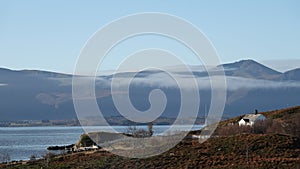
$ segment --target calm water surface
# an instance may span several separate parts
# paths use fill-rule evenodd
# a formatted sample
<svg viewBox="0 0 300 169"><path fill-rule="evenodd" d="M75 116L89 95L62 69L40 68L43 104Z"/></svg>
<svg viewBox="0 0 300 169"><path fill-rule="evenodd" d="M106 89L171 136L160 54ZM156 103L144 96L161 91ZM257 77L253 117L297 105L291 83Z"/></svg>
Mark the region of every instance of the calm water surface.
<svg viewBox="0 0 300 169"><path fill-rule="evenodd" d="M73 144L78 141L81 134L84 133L83 129L79 125L74 127L0 127L0 159L1 155L8 154L11 160L28 160L32 154L39 157L47 153L46 147L50 146L61 145L59 146ZM158 134L161 133L171 126L165 125L158 126L154 125L153 127L154 133ZM108 127L100 126L94 126L90 127L87 127L89 131L104 131ZM114 129L120 132L126 132L128 126L113 126ZM203 126L199 125L195 125L192 129L199 129ZM141 128L147 128L147 126L138 126Z"/></svg>

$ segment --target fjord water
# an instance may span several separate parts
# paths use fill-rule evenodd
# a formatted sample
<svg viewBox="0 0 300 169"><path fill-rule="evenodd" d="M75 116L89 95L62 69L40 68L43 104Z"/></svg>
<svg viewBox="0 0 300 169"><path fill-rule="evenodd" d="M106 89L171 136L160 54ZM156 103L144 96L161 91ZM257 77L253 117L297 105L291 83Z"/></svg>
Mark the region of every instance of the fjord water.
<svg viewBox="0 0 300 169"><path fill-rule="evenodd" d="M6 154L10 156L10 161L17 160L28 160L32 154L39 158L47 153L46 147L51 146L60 146L72 144L76 143L79 139L80 135L84 133L84 131L81 126L67 127L49 127L0 127L0 156ZM154 125L153 128L154 134L158 134L163 132L169 128L169 125ZM104 131L108 128L104 126L90 126L86 128L90 131ZM129 126L113 126L114 129L119 132L126 132ZM202 128L202 125L196 125L191 129L198 129ZM147 128L147 126L137 126L140 128ZM185 130L182 127L181 130Z"/></svg>

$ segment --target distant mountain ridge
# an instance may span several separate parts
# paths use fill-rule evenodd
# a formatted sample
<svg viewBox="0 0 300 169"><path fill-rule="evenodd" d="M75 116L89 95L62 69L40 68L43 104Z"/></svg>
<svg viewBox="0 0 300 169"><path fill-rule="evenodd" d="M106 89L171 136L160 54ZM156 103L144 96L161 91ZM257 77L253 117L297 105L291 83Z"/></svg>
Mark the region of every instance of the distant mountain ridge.
<svg viewBox="0 0 300 169"><path fill-rule="evenodd" d="M76 118L76 114L73 106L72 95L72 75L45 71L33 70L23 70L17 71L0 68L0 120L34 120L57 119L67 119ZM300 68L292 70L282 73L267 67L253 60L244 60L233 63L220 65L224 68L227 80L227 101L223 116L230 117L245 114L244 110L249 112L254 109L266 110L283 108L289 106L296 106L300 104L299 100L300 86ZM168 80L163 71L151 70L146 70L136 74L136 79L130 88L130 95L133 105L140 110L147 110L149 107L148 95L151 90L158 88L165 92L168 100L168 104L165 111L161 116L168 117L176 117L180 104L180 92L177 88L172 86L173 82ZM111 96L110 85L113 75L97 76L96 83L96 97L101 110L104 116L116 116L120 115L113 103ZM202 67L193 66L193 73L200 86L210 86L208 74ZM201 99L201 103L199 111L199 116L204 116L204 107L210 105L210 89L204 87L199 89ZM190 78L187 73L179 69L173 72L181 78ZM126 77L137 72L125 72L117 74L121 79ZM219 69L212 69L212 75L217 77Z"/></svg>
<svg viewBox="0 0 300 169"><path fill-rule="evenodd" d="M233 63L229 63L220 65L224 68L225 74L225 75L232 76L236 76L241 77L258 79L273 80L300 80L300 67L295 69L284 72L283 73L270 68L264 65L253 60L247 59L249 60L241 60ZM68 77L72 77L72 75L63 73L46 71L36 70L12 70L5 68L0 68L0 75L3 76L10 74L20 74L32 76L40 76L58 78ZM161 71L153 70L145 70L141 72L140 72L139 76L160 72ZM124 72L122 73L118 73L125 75L135 73L133 72ZM110 77L112 76L110 75L106 75ZM2 80L2 76L1 78L0 80Z"/></svg>
<svg viewBox="0 0 300 169"><path fill-rule="evenodd" d="M292 70L286 72L282 75L282 79L285 80L294 80L299 81L300 79L300 68Z"/></svg>
<svg viewBox="0 0 300 169"><path fill-rule="evenodd" d="M225 74L229 76L236 76L241 77L258 79L273 80L298 80L300 79L295 78L295 76L299 76L300 72L296 71L297 69L288 72L282 73L272 69L268 67L253 60L243 60L233 63L225 64L221 65L223 66L225 70Z"/></svg>

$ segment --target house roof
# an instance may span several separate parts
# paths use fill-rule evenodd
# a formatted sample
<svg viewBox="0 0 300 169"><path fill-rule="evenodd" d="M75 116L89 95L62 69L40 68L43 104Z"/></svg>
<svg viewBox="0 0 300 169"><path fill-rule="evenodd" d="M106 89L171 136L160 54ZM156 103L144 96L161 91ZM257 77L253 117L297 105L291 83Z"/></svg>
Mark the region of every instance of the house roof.
<svg viewBox="0 0 300 169"><path fill-rule="evenodd" d="M247 114L241 119L249 119L249 121L253 121L253 122L257 120L259 117L265 117L261 114Z"/></svg>

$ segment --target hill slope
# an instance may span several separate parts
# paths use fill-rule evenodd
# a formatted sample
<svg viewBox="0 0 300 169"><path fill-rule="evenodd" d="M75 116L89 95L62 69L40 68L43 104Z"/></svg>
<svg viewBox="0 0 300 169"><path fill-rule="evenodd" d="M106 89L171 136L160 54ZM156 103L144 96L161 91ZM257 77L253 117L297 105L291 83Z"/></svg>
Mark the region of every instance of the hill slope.
<svg viewBox="0 0 300 169"><path fill-rule="evenodd" d="M228 136L223 136L213 137L201 144L196 140L186 139L182 141L172 149L160 155L144 159L130 159L117 156L105 151L99 151L79 153L61 156L57 156L49 161L49 168L122 168L126 169L137 168L218 168L248 168L258 169L271 168L280 168L287 169L300 167L300 137L296 137L289 135L274 133L272 134L240 134ZM296 117L300 119L300 107L294 107L281 110L266 112L262 113L269 118L285 121L288 121ZM38 160L40 161L29 162L23 165L19 164L13 165L7 168L40 168L46 165L45 160ZM222 122L229 124L239 118L239 117Z"/></svg>

